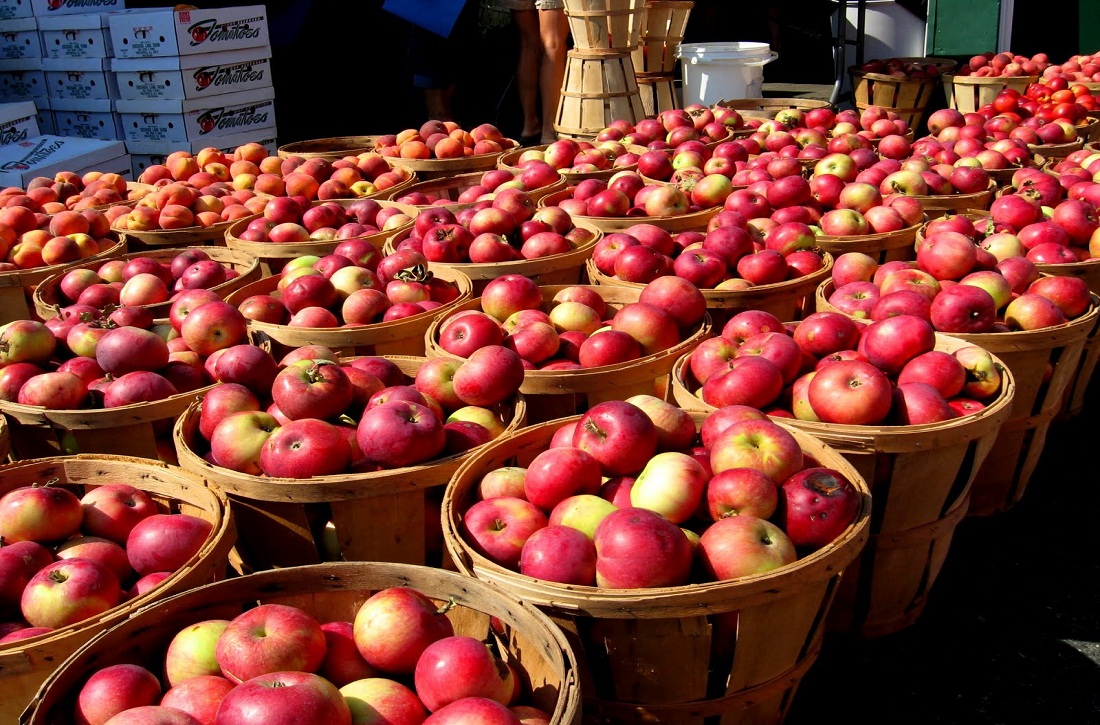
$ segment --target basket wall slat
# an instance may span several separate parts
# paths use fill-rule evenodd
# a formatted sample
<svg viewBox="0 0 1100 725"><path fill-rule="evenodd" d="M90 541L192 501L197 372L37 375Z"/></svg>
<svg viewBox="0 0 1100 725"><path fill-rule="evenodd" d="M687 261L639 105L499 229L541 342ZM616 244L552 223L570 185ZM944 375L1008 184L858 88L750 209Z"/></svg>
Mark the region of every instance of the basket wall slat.
<svg viewBox="0 0 1100 725"><path fill-rule="evenodd" d="M983 106L992 102L1003 88L1011 88L1024 94L1029 84L1037 82L1039 76L999 77L958 76L946 73L942 78L948 106L963 113L976 112Z"/></svg>
<svg viewBox="0 0 1100 725"><path fill-rule="evenodd" d="M641 21L640 42L631 55L637 73L651 73L672 74L676 69L677 59L675 55L678 46L683 39L690 13L694 6L692 0L646 0Z"/></svg>
<svg viewBox="0 0 1100 725"><path fill-rule="evenodd" d="M619 53L602 56L586 55L576 49L567 52L565 73L554 124L555 131L560 135L593 138L614 120L623 119L635 123L645 116L633 65L628 53Z"/></svg>
<svg viewBox="0 0 1100 725"><path fill-rule="evenodd" d="M574 47L587 53L614 53L629 52L639 44L645 6L643 0L565 0L564 11L569 24Z"/></svg>

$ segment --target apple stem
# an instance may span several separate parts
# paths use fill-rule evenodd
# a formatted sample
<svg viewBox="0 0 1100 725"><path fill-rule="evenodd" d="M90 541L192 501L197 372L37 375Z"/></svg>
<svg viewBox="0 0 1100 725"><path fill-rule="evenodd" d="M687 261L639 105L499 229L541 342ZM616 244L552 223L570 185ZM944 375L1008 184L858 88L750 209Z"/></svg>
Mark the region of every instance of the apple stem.
<svg viewBox="0 0 1100 725"><path fill-rule="evenodd" d="M59 483L61 478L56 477L47 480L44 484L41 484L36 481L31 484L32 488L47 487L53 486Z"/></svg>
<svg viewBox="0 0 1100 725"><path fill-rule="evenodd" d="M448 613L451 609L457 606L457 600L452 596L438 608L436 614L444 614Z"/></svg>

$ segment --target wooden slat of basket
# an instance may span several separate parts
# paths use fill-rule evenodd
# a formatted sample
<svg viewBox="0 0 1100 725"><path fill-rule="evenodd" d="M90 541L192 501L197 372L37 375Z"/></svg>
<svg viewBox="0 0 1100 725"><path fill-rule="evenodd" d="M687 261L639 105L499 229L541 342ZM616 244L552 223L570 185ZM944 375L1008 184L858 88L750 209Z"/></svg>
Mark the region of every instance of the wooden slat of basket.
<svg viewBox="0 0 1100 725"><path fill-rule="evenodd" d="M363 136L343 136L322 138L295 142L282 145L277 150L277 155L283 159L293 156L308 158L317 157L332 160L336 160L349 155L357 155L374 149L378 136L373 135Z"/></svg>
<svg viewBox="0 0 1100 725"><path fill-rule="evenodd" d="M641 22L640 42L631 55L637 73L652 73L671 74L676 68L676 50L683 39L690 13L694 6L692 0L646 0Z"/></svg>
<svg viewBox="0 0 1100 725"><path fill-rule="evenodd" d="M616 119L625 119L633 124L645 116L630 54L622 53L601 56L589 56L571 49L567 54L566 69L554 125L555 131L560 134L577 137L594 137Z"/></svg>
<svg viewBox="0 0 1100 725"><path fill-rule="evenodd" d="M569 23L574 47L587 53L614 53L629 52L639 44L643 13L645 9L643 0L565 0L564 11Z"/></svg>
<svg viewBox="0 0 1100 725"><path fill-rule="evenodd" d="M931 195L913 195L920 203L929 219L941 217L949 213L957 213L972 210L987 210L991 204L998 187L996 182L991 179L989 187L985 191L970 193Z"/></svg>
<svg viewBox="0 0 1100 725"><path fill-rule="evenodd" d="M819 248L829 252L836 256L850 251L861 252L873 257L881 264L887 261L915 259L914 241L921 225L914 226L893 232L843 237L820 235L816 237Z"/></svg>
<svg viewBox="0 0 1100 725"><path fill-rule="evenodd" d="M637 81L643 108L647 116L653 116L665 110L669 110L681 107L681 103L676 88L676 78L670 74L660 74L656 75L638 76Z"/></svg>
<svg viewBox="0 0 1100 725"><path fill-rule="evenodd" d="M976 112L983 106L993 101L1002 89L1009 88L1024 93L1030 83L1038 81L1038 76L1004 77L991 77L963 76L944 74L942 78L948 106L963 113Z"/></svg>
<svg viewBox="0 0 1100 725"><path fill-rule="evenodd" d="M139 231L124 230L119 233L125 239L132 250L159 248L175 248L191 246L225 246L225 232L239 221L249 221L258 215L252 215L238 220L223 221L208 227L188 227L183 229Z"/></svg>

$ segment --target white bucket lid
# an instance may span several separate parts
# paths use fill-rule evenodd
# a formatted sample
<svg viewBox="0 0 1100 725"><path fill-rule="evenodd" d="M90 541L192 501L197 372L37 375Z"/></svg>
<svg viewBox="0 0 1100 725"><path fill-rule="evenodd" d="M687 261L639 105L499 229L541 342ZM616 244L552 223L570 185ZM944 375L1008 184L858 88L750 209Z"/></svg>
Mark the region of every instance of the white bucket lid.
<svg viewBox="0 0 1100 725"><path fill-rule="evenodd" d="M679 58L696 58L700 60L747 59L749 60L767 58L772 54L769 43L740 41L717 43L679 44L674 55Z"/></svg>

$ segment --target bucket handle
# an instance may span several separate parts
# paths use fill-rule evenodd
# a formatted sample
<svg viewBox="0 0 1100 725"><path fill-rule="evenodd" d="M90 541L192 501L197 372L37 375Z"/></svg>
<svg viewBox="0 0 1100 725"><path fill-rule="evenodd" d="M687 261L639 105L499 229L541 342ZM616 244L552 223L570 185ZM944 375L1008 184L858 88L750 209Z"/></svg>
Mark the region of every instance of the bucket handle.
<svg viewBox="0 0 1100 725"><path fill-rule="evenodd" d="M767 59L749 61L741 63L738 65L749 66L763 66L774 61L778 58L778 52L774 51L769 51ZM694 65L699 63L700 59L696 56L690 57L690 64Z"/></svg>

